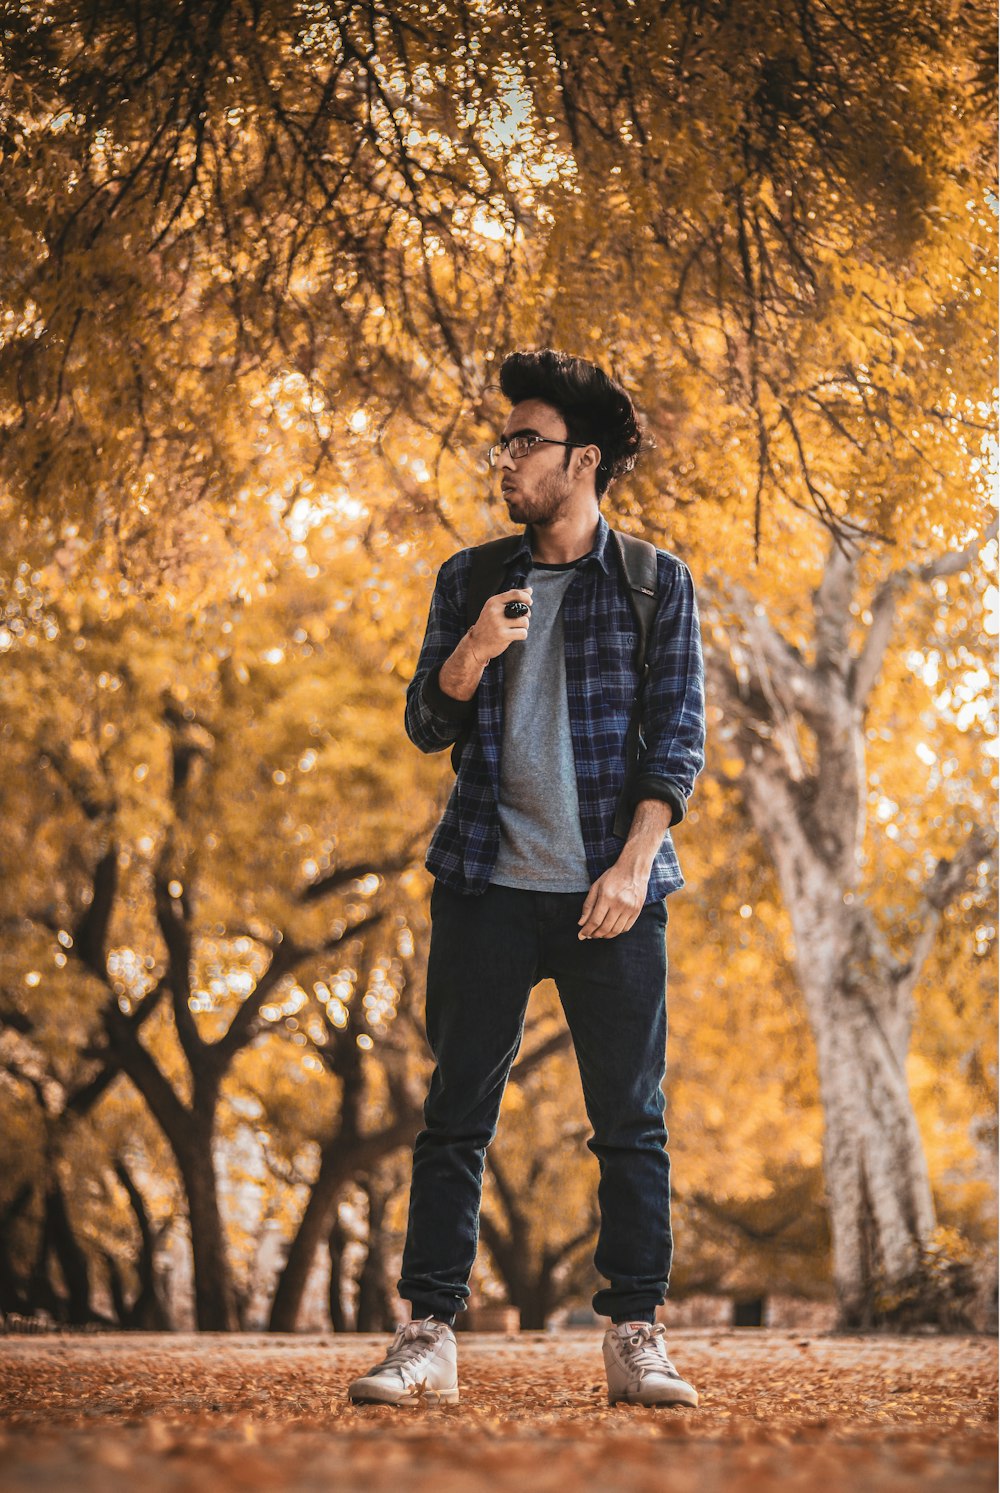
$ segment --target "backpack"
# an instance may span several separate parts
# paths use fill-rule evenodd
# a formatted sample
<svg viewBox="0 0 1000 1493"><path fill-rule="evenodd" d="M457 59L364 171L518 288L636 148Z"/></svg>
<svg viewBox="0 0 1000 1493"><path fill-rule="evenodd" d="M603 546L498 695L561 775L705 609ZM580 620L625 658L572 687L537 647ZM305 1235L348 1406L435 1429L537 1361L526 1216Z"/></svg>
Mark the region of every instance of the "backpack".
<svg viewBox="0 0 1000 1493"><path fill-rule="evenodd" d="M646 656L647 642L657 604L658 582L656 550L648 541L612 529L614 546L626 585L638 633L635 659L640 681L633 707L626 740L626 755L629 766L615 815L614 834L626 839L632 816L631 791L637 767L641 737L640 697L650 669ZM501 589L506 567L523 542L523 535L519 533L481 544L473 549L468 581L466 612L469 627L477 621L486 602ZM457 774L463 752L473 728L474 721L467 724L452 747L451 756L452 765Z"/></svg>

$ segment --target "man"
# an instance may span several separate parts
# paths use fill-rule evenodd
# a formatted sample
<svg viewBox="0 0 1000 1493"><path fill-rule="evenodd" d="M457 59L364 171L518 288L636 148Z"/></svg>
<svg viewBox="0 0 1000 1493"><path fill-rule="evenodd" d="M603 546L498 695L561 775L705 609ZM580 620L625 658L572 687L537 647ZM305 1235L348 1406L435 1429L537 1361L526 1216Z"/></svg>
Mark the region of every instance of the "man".
<svg viewBox="0 0 1000 1493"><path fill-rule="evenodd" d="M533 985L551 975L557 986L576 1052L600 1172L597 1270L609 1283L594 1296L594 1309L612 1318L603 1346L611 1402L697 1405L698 1395L670 1363L654 1312L665 1297L671 1261L669 1177L662 1083L665 1072L666 895L684 885L668 829L682 818L704 755L704 690L697 606L690 571L675 555L657 549L657 603L647 642L648 679L642 689L643 750L627 837L613 832L626 770L626 737L640 679L636 656L637 624L615 539L598 506L612 479L633 467L642 439L635 411L624 389L593 364L548 350L510 355L501 367L501 389L513 408L491 456L511 520L526 527L499 589L470 627L466 599L473 551L463 550L440 567L418 667L407 693L406 731L421 751L440 751L466 734L456 783L426 857L435 878L426 998L427 1036L436 1061L414 1157L400 1295L411 1303L411 1321L398 1328L387 1358L349 1387L354 1402L455 1403L458 1399L454 1318L464 1308L476 1249L483 1168Z"/></svg>

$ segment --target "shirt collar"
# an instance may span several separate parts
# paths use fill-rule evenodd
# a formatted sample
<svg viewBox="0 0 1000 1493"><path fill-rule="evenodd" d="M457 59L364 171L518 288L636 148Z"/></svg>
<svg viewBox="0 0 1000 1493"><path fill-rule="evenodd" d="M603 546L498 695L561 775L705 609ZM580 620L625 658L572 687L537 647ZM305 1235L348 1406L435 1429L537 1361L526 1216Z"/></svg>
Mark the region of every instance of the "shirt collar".
<svg viewBox="0 0 1000 1493"><path fill-rule="evenodd" d="M595 561L606 573L610 573L612 558L609 549L611 530L603 514L599 514L598 524L593 547L581 561ZM530 567L533 562L530 540L530 525L526 525L522 535L521 543L513 557L519 562L523 561L526 569Z"/></svg>

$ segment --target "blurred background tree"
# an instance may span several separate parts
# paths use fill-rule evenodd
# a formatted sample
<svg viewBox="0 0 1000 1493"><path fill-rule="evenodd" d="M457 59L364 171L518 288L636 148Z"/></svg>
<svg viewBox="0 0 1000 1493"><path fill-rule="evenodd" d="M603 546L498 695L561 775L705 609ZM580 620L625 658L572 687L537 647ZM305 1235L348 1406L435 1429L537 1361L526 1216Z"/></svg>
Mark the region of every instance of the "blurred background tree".
<svg viewBox="0 0 1000 1493"><path fill-rule="evenodd" d="M421 759L402 738L401 711L437 563L498 528L480 453L497 427L496 362L511 345L551 343L599 360L634 390L656 449L604 503L609 519L684 556L698 580L709 675L710 759L679 841L688 887L672 901L670 1122L679 1230L675 1291L835 1293L843 1324L966 1320L968 1265L992 1238L995 1087L995 541L990 480L995 409L995 48L988 4L593 4L215 4L204 7L55 0L43 8L4 7L0 299L0 718L5 760L0 911L1 1304L5 1311L150 1326L167 1320L161 1268L169 1242L189 1230L198 1326L296 1325L317 1260L329 1260L333 1324L384 1319L426 1058L419 1023L427 886L421 853L449 783L446 763ZM552 1015L548 993L493 1155L483 1223L489 1283L533 1322L588 1293L591 1164Z"/></svg>

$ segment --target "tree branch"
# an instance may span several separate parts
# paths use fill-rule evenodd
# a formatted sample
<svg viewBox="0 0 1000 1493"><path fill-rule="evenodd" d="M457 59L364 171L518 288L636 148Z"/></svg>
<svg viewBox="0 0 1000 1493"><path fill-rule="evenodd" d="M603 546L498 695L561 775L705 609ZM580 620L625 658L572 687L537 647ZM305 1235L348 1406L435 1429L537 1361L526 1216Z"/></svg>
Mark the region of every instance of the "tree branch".
<svg viewBox="0 0 1000 1493"><path fill-rule="evenodd" d="M571 1033L564 1028L542 1042L529 1053L519 1058L510 1070L509 1081L519 1085L537 1068L555 1053L565 1051L571 1044Z"/></svg>
<svg viewBox="0 0 1000 1493"><path fill-rule="evenodd" d="M727 596L740 619L753 647L755 658L759 659L762 683L765 669L770 676L772 691L781 695L784 707L799 709L805 714L824 715L823 693L812 670L797 647L787 641L769 619L762 605L739 582L727 586Z"/></svg>
<svg viewBox="0 0 1000 1493"><path fill-rule="evenodd" d="M914 941L909 959L901 968L898 978L897 995L901 999L912 995L935 942L944 911L965 887L971 871L984 859L997 865L997 838L993 830L977 825L972 830L967 840L950 861L941 857L925 885L920 911L922 926Z"/></svg>
<svg viewBox="0 0 1000 1493"><path fill-rule="evenodd" d="M386 912L380 911L371 914L342 932L320 943L306 947L297 945L289 935L284 935L277 944L270 964L253 991L240 1005L224 1035L206 1049L218 1071L222 1071L233 1057L257 1035L260 1009L266 998L279 982L307 960L324 956L359 934L376 926L384 920Z"/></svg>
<svg viewBox="0 0 1000 1493"><path fill-rule="evenodd" d="M412 865L417 852L415 847L410 847L395 856L376 865L371 861L358 862L341 867L309 883L299 894L297 900L302 904L309 904L340 890L354 881L373 874L383 879L390 873L404 870Z"/></svg>
<svg viewBox="0 0 1000 1493"><path fill-rule="evenodd" d="M980 551L998 534L998 520L994 519L982 535L975 538L961 550L944 552L927 562L910 564L893 571L879 587L870 605L872 617L864 645L853 667L851 681L851 698L860 709L864 707L877 680L894 629L898 597L913 583L929 583L936 578L956 574L979 563Z"/></svg>
<svg viewBox="0 0 1000 1493"><path fill-rule="evenodd" d="M97 976L103 983L107 983L106 944L118 883L118 852L116 843L113 838L95 865L92 877L91 900L79 918L73 931L73 945L76 956L88 970Z"/></svg>

